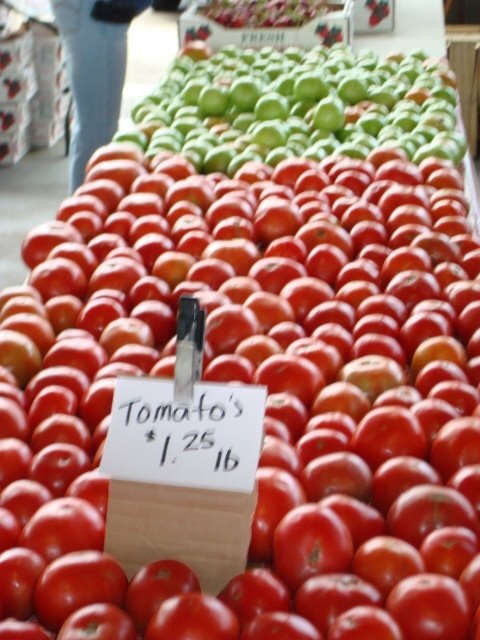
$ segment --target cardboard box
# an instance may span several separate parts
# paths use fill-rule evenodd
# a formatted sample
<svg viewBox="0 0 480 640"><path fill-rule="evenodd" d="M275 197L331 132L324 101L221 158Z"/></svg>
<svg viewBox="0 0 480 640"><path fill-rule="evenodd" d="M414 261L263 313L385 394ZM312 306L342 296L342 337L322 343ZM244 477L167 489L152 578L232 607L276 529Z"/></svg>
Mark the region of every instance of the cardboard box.
<svg viewBox="0 0 480 640"><path fill-rule="evenodd" d="M48 93L56 92L59 93L68 88L69 84L68 76L66 66L65 64L54 66L36 66L38 90Z"/></svg>
<svg viewBox="0 0 480 640"><path fill-rule="evenodd" d="M65 61L66 57L64 48L60 37L57 30L52 26L39 23L33 23L32 28L34 43L34 58L36 66L44 69L61 66Z"/></svg>
<svg viewBox="0 0 480 640"><path fill-rule="evenodd" d="M0 78L14 74L18 75L25 66L33 64L33 35L31 30L23 30L10 38L0 40Z"/></svg>
<svg viewBox="0 0 480 640"><path fill-rule="evenodd" d="M353 20L354 24L354 34L379 33L391 32L394 30L395 16L395 0L354 0Z"/></svg>
<svg viewBox="0 0 480 640"><path fill-rule="evenodd" d="M49 148L55 144L65 135L65 118L59 118L53 121L47 120L37 120L32 123L31 136L31 147L36 149L41 148Z"/></svg>
<svg viewBox="0 0 480 640"><path fill-rule="evenodd" d="M10 135L0 134L0 166L7 166L15 164L29 152L30 148L30 135L29 126Z"/></svg>
<svg viewBox="0 0 480 640"><path fill-rule="evenodd" d="M35 94L37 90L37 82L35 69L32 62L18 71L12 70L12 73L4 73L0 75L0 103L23 103L31 99Z"/></svg>
<svg viewBox="0 0 480 640"><path fill-rule="evenodd" d="M31 109L33 121L57 120L66 116L71 100L71 96L69 91L45 91L40 84L39 90L31 102Z"/></svg>
<svg viewBox="0 0 480 640"><path fill-rule="evenodd" d="M31 103L27 101L18 104L4 103L0 103L0 135L13 133L26 128L31 121L32 117Z"/></svg>
<svg viewBox="0 0 480 640"><path fill-rule="evenodd" d="M447 51L449 63L457 78L457 87L460 99L462 119L465 129L470 150L473 156L477 156L478 150L480 103L480 25L453 25L446 28Z"/></svg>
<svg viewBox="0 0 480 640"><path fill-rule="evenodd" d="M338 42L351 43L353 31L353 0L345 0L345 2L329 3L327 12L319 15L301 27L241 28L227 28L202 14L202 8L194 2L187 10L181 14L178 24L179 46L192 39L202 39L208 41L209 46L215 51L228 44L233 44L242 47L259 49L264 46L272 46L279 49L295 46L307 49L320 45L330 46Z"/></svg>

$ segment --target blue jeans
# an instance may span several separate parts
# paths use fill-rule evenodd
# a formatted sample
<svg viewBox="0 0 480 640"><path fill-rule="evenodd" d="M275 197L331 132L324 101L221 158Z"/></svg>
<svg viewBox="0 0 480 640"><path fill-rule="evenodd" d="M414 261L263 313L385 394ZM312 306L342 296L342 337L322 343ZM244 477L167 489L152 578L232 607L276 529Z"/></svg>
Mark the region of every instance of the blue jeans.
<svg viewBox="0 0 480 640"><path fill-rule="evenodd" d="M84 182L86 164L92 154L96 149L110 141L117 130L122 100L122 93L125 80L127 57L127 35L129 24L117 24L98 21L89 17L95 0L51 0L53 12L66 49L68 71L74 106L74 116L70 152L71 156L70 169L70 193Z"/></svg>

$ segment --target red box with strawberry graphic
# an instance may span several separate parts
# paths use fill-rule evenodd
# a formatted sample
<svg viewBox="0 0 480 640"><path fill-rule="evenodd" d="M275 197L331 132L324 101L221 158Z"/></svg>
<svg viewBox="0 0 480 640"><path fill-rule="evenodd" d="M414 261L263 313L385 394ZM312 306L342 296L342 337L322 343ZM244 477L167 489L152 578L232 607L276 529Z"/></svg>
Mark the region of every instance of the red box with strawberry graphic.
<svg viewBox="0 0 480 640"><path fill-rule="evenodd" d="M371 33L380 33L391 32L394 28L395 6L395 0L354 0L354 34Z"/></svg>
<svg viewBox="0 0 480 640"><path fill-rule="evenodd" d="M320 44L330 46L341 41L350 45L353 33L353 0L334 2L326 2L308 3L310 13L305 13L299 23L297 6L296 13L291 14L285 10L278 10L278 19L273 18L273 11L267 11L263 17L260 13L242 12L242 2L231 3L236 15L226 15L225 3L219 4L213 0L204 5L192 4L180 17L178 24L179 40L180 46L191 40L200 39L207 41L213 52L230 43L245 48L259 49L266 46L282 49L292 46L308 49ZM273 0L277 4L287 4L289 0Z"/></svg>

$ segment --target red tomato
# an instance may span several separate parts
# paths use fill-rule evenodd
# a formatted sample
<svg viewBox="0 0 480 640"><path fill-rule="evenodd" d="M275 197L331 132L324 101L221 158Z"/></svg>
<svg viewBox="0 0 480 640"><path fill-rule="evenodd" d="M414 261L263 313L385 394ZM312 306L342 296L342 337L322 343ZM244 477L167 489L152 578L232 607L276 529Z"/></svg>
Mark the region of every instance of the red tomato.
<svg viewBox="0 0 480 640"><path fill-rule="evenodd" d="M313 416L307 423L305 430L306 433L316 430L329 430L338 431L346 436L349 441L356 428L356 422L350 415L341 411L326 411Z"/></svg>
<svg viewBox="0 0 480 640"><path fill-rule="evenodd" d="M291 590L295 590L309 577L323 573L347 571L353 556L353 544L349 530L343 522L331 509L323 508L313 504L298 506L290 511L282 519L275 530L273 544L273 566L275 571Z"/></svg>
<svg viewBox="0 0 480 640"><path fill-rule="evenodd" d="M306 465L311 461L326 454L341 451L346 451L348 448L349 439L347 435L341 431L336 429L322 428L316 428L300 437L295 446L299 456L302 466Z"/></svg>
<svg viewBox="0 0 480 640"><path fill-rule="evenodd" d="M308 413L305 406L298 397L288 392L268 394L265 410L266 415L280 420L285 423L291 434L294 441L303 433L308 419Z"/></svg>
<svg viewBox="0 0 480 640"><path fill-rule="evenodd" d="M27 415L24 409L12 398L0 396L0 438L13 438L17 440L27 441L30 436L30 428L28 422Z"/></svg>
<svg viewBox="0 0 480 640"><path fill-rule="evenodd" d="M21 250L22 259L31 270L46 260L49 253L56 246L64 242L83 242L81 233L71 225L64 221L57 220L39 224L28 232L22 243ZM83 205L82 209L87 209ZM101 205L100 201L97 202Z"/></svg>
<svg viewBox="0 0 480 640"><path fill-rule="evenodd" d="M355 550L367 540L384 533L385 525L383 516L373 507L358 499L348 495L339 493L329 495L319 501L319 506L328 507L337 513L347 526L351 534Z"/></svg>
<svg viewBox="0 0 480 640"><path fill-rule="evenodd" d="M257 562L266 562L271 559L273 550L273 537L275 529L282 518L292 509L305 503L306 499L304 489L298 480L291 474L283 469L263 467L257 470L257 501L252 521L251 537L249 551L249 560Z"/></svg>
<svg viewBox="0 0 480 640"><path fill-rule="evenodd" d="M123 603L128 584L128 578L117 561L112 557L99 551L77 551L65 555L52 561L45 570L38 581L35 591L34 600L35 611L39 620L48 628L57 633L69 615L86 605L98 603L108 603L119 606Z"/></svg>
<svg viewBox="0 0 480 640"><path fill-rule="evenodd" d="M113 604L105 603L95 603L80 608L69 615L63 623L57 636L57 640L88 640L91 638L93 629L96 637L100 640L136 640L137 636L134 624L131 618L121 609Z"/></svg>
<svg viewBox="0 0 480 640"><path fill-rule="evenodd" d="M320 414L332 411L340 411L350 416L357 423L369 410L371 405L367 395L357 386L349 382L339 381L326 386L316 397L312 405L311 410L312 415Z"/></svg>
<svg viewBox="0 0 480 640"><path fill-rule="evenodd" d="M279 294L286 284L295 279L302 278L307 276L307 271L303 265L291 259L273 256L275 257L263 258L256 260L249 270L247 275L252 277L259 282L263 290Z"/></svg>
<svg viewBox="0 0 480 640"><path fill-rule="evenodd" d="M200 591L200 583L191 569L180 561L166 559L149 562L133 575L128 586L125 602L125 609L134 621L138 631L143 634L151 618L165 600L179 594Z"/></svg>
<svg viewBox="0 0 480 640"><path fill-rule="evenodd" d="M318 392L325 384L325 379L319 368L303 356L284 354L280 354L269 357L261 363L255 372L253 379L254 384L266 385L270 394L282 392L288 392L299 398L305 406L309 406Z"/></svg>
<svg viewBox="0 0 480 640"><path fill-rule="evenodd" d="M35 454L32 458L28 472L28 477L45 485L52 493L56 497L63 496L69 484L78 476L91 468L90 456L82 449L76 445L66 443L56 442L45 447Z"/></svg>
<svg viewBox="0 0 480 640"><path fill-rule="evenodd" d="M253 335L260 333L260 325L253 311L236 304L226 305L215 310L207 317L205 336L217 354L233 352L240 342L244 339Z"/></svg>
<svg viewBox="0 0 480 640"><path fill-rule="evenodd" d="M463 570L477 554L479 549L479 542L476 534L469 529L458 526L451 526L433 531L426 536L420 547L420 552L425 562L428 571L434 573L445 575L458 579Z"/></svg>
<svg viewBox="0 0 480 640"><path fill-rule="evenodd" d="M418 547L429 532L445 526L464 526L475 532L478 530L478 521L474 510L470 503L462 494L451 488L426 484L422 484L413 487L402 493L395 501L389 509L386 521L387 532L413 544Z"/></svg>
<svg viewBox="0 0 480 640"><path fill-rule="evenodd" d="M262 613L252 619L243 630L239 640L323 640L323 637L317 629L306 619L296 614L283 612L269 612Z"/></svg>
<svg viewBox="0 0 480 640"><path fill-rule="evenodd" d="M313 247L309 252L305 260L305 266L309 276L329 285L333 285L338 275L343 267L348 264L348 257L342 249L331 243L325 243Z"/></svg>
<svg viewBox="0 0 480 640"><path fill-rule="evenodd" d="M311 334L318 328L326 323L332 322L340 325L351 332L355 324L356 312L354 307L346 301L336 300L331 299L316 305L309 311L303 323L305 330Z"/></svg>
<svg viewBox="0 0 480 640"><path fill-rule="evenodd" d="M46 369L52 367L66 366L78 369L92 379L97 371L107 363L107 355L103 347L90 338L75 337L57 341L47 353L43 361L43 368Z"/></svg>
<svg viewBox="0 0 480 640"><path fill-rule="evenodd" d="M72 497L65 497L52 500L41 506L31 517L23 529L20 540L21 545L37 552L50 562L56 558L69 552L87 549L101 550L103 546L105 526L105 520L93 505L83 499Z"/></svg>
<svg viewBox="0 0 480 640"><path fill-rule="evenodd" d="M297 452L295 448L281 439L271 435L265 435L259 461L259 467L268 467L281 468L286 470L295 476L299 476L302 466Z"/></svg>
<svg viewBox="0 0 480 640"><path fill-rule="evenodd" d="M336 348L345 361L348 357L353 343L353 338L350 332L340 324L335 322L325 322L316 327L313 331L311 335L312 338L320 340Z"/></svg>
<svg viewBox="0 0 480 640"><path fill-rule="evenodd" d="M38 624L34 622L23 621L19 621L12 618L9 618L0 622L0 640L51 640L52 636Z"/></svg>
<svg viewBox="0 0 480 640"><path fill-rule="evenodd" d="M480 462L480 417L457 417L443 426L433 438L430 459L431 463L442 476L445 482L462 467Z"/></svg>
<svg viewBox="0 0 480 640"><path fill-rule="evenodd" d="M396 499L406 490L420 484L442 485L442 480L436 469L424 460L419 459L415 457L403 455L399 455L386 460L376 470L373 476L372 497L372 504L385 515L387 514L389 509Z"/></svg>
<svg viewBox="0 0 480 640"><path fill-rule="evenodd" d="M24 527L32 515L39 507L53 499L53 495L47 487L35 481L26 479L19 479L7 485L2 491L0 495L0 506L9 510L16 518L21 527Z"/></svg>
<svg viewBox="0 0 480 640"><path fill-rule="evenodd" d="M473 464L462 467L449 478L447 485L448 486L455 489L464 495L470 502L474 508L478 517L480 514L480 495L479 491L480 483L480 464Z"/></svg>
<svg viewBox="0 0 480 640"><path fill-rule="evenodd" d="M2 594L1 598L3 615L8 618L12 617L18 620L27 620L34 615L33 598L34 589L37 581L46 566L45 560L34 551L19 547L13 547L0 553L0 583L2 587Z"/></svg>
<svg viewBox="0 0 480 640"><path fill-rule="evenodd" d="M328 640L371 640L373 637L376 640L403 640L403 636L400 628L389 613L377 607L370 605L361 605L353 607L335 618L329 628Z"/></svg>
<svg viewBox="0 0 480 640"><path fill-rule="evenodd" d="M17 545L21 530L20 524L17 519L11 511L4 507L0 507L0 553L8 549Z"/></svg>
<svg viewBox="0 0 480 640"><path fill-rule="evenodd" d="M2 437L0 440L0 491L16 480L24 478L31 461L32 456L32 452L29 446L17 437ZM8 419L8 414L4 414L0 408L0 415L3 420Z"/></svg>
<svg viewBox="0 0 480 640"><path fill-rule="evenodd" d="M422 459L427 453L427 441L418 419L406 408L394 406L387 406L373 409L361 420L351 440L351 450L361 456L370 466L375 471L381 464L396 456L411 456ZM388 423L388 429L384 428Z"/></svg>
<svg viewBox="0 0 480 640"><path fill-rule="evenodd" d="M336 617L355 606L364 605L380 606L382 602L382 595L374 586L355 575L343 573L330 573L314 576L306 580L295 593L295 611L308 620L322 633L326 635L330 626Z"/></svg>
<svg viewBox="0 0 480 640"><path fill-rule="evenodd" d="M398 623L406 640L449 640L453 637L457 640L466 640L472 617L471 606L467 596L459 584L451 578L430 573L426 573L406 578L397 584L389 594L386 605L388 611Z"/></svg>
<svg viewBox="0 0 480 640"><path fill-rule="evenodd" d="M333 493L340 493L351 496L364 501L368 501L371 495L372 475L367 463L356 454L346 451L322 455L314 459L305 466L300 477L303 486L310 501L317 501Z"/></svg>
<svg viewBox="0 0 480 640"><path fill-rule="evenodd" d="M411 407L411 411L416 415L419 420L430 447L436 434L445 423L459 416L457 410L450 404L437 398L427 398L415 404Z"/></svg>
<svg viewBox="0 0 480 640"><path fill-rule="evenodd" d="M275 574L265 567L247 570L231 579L217 597L234 612L242 628L258 615L270 612L289 612L291 607L290 594L287 588Z"/></svg>
<svg viewBox="0 0 480 640"><path fill-rule="evenodd" d="M178 640L188 640L193 637L207 640L236 640L239 636L239 623L233 612L218 599L208 594L189 593L171 597L164 601L160 607L153 615L147 627L145 634L145 640L160 640L166 637L174 637Z"/></svg>
<svg viewBox="0 0 480 640"><path fill-rule="evenodd" d="M42 356L45 354L52 345L55 339L55 334L52 326L48 319L35 313L16 313L5 318L0 324L0 330L9 329L23 334L32 340L39 350Z"/></svg>
<svg viewBox="0 0 480 640"><path fill-rule="evenodd" d="M352 563L352 569L354 573L377 588L385 599L394 586L403 579L409 576L425 572L426 570L424 561L419 551L406 541L391 536L379 535L365 541L356 551Z"/></svg>
<svg viewBox="0 0 480 640"><path fill-rule="evenodd" d="M283 296L264 291L260 291L251 294L243 303L243 307L251 309L255 314L261 326L261 333L267 333L274 326L282 322L290 322L294 320L295 316L294 310L288 300Z"/></svg>

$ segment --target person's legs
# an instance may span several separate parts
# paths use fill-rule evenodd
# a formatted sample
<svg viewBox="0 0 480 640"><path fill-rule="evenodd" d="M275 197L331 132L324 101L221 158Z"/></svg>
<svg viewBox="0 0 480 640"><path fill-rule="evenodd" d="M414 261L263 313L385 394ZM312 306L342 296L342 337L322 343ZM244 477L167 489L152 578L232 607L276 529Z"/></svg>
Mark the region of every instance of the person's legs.
<svg viewBox="0 0 480 640"><path fill-rule="evenodd" d="M69 74L75 109L71 141L70 190L74 191L84 180L86 163L94 151L99 147L109 142L117 130L126 70L128 24L115 24L93 20L90 15L94 0L56 0L56 17L59 12L59 5L74 4L76 13L76 28L71 28L72 19L70 14L70 26L57 19L66 46Z"/></svg>

